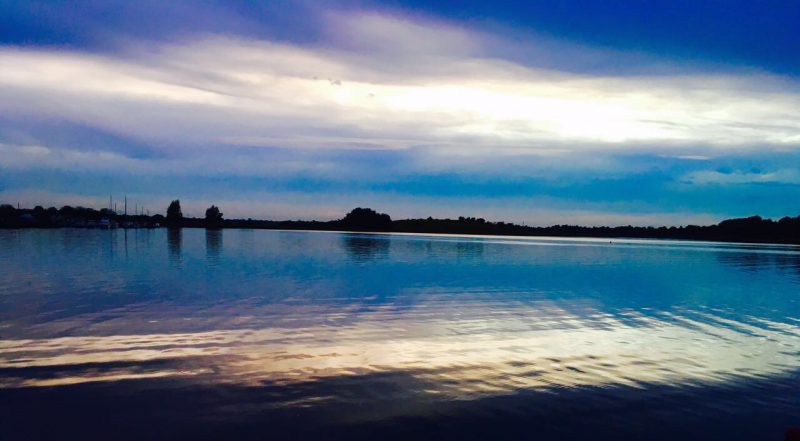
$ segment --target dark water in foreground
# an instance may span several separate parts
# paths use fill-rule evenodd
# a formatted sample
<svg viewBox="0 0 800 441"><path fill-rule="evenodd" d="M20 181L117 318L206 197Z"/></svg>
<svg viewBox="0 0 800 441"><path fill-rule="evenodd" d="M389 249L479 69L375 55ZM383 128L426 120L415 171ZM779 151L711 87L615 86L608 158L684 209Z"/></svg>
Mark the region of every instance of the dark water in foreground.
<svg viewBox="0 0 800 441"><path fill-rule="evenodd" d="M217 231L191 230L175 231L5 230L0 235L0 439L736 439L783 440L784 429L800 421L800 247L677 242L439 237L233 230Z"/></svg>

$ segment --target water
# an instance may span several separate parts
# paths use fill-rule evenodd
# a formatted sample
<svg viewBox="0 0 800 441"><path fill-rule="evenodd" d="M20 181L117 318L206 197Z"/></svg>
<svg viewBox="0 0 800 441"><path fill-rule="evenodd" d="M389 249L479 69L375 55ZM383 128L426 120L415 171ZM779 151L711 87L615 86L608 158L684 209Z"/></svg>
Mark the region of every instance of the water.
<svg viewBox="0 0 800 441"><path fill-rule="evenodd" d="M781 440L787 427L800 424L800 247L683 242L344 234L317 232L166 230L61 230L0 230L0 439L746 439Z"/></svg>

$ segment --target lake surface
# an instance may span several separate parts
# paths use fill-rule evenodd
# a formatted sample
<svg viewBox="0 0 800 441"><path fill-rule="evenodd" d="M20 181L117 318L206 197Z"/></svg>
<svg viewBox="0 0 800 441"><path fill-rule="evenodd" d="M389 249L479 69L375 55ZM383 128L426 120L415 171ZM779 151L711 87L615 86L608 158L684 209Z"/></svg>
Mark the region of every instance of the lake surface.
<svg viewBox="0 0 800 441"><path fill-rule="evenodd" d="M236 230L59 230L0 230L0 439L689 439L782 440L787 427L800 424L800 247L663 241L394 235Z"/></svg>

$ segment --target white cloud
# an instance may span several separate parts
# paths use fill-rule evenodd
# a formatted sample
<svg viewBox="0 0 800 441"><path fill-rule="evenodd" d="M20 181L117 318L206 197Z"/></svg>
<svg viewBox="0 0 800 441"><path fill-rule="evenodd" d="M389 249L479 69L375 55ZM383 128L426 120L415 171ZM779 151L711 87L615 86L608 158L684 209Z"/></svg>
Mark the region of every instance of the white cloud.
<svg viewBox="0 0 800 441"><path fill-rule="evenodd" d="M800 171L793 169L783 169L767 172L747 172L738 170L729 172L709 171L708 170L692 172L686 175L683 180L690 183L702 185L715 184L755 184L762 183L785 184L800 184Z"/></svg>
<svg viewBox="0 0 800 441"><path fill-rule="evenodd" d="M660 153L660 149L702 145L711 148L795 149L800 143L800 96L795 83L765 74L598 77L528 67L505 60L487 58L481 48L483 35L455 26L368 14L333 15L334 28L344 30L341 39L356 43L335 48L294 46L282 43L214 37L178 44L134 48L119 56L5 47L0 53L0 111L13 117L67 120L141 140L171 151L193 146L258 145L309 148L378 148L403 149L417 147L459 155L538 154L565 151L635 151Z"/></svg>
<svg viewBox="0 0 800 441"><path fill-rule="evenodd" d="M308 161L293 160L289 158L279 158L275 159L237 154L218 154L201 156L174 158L132 158L118 153L107 151L84 151L52 148L39 145L16 145L0 143L0 167L9 170L21 171L33 169L40 170L55 170L67 172L95 172L99 171L132 174L144 177L154 176L171 177L182 176L207 177L220 175L246 177L285 177L300 172L312 171L318 176L331 178L342 172L341 166L325 160L319 160L312 164Z"/></svg>
<svg viewBox="0 0 800 441"><path fill-rule="evenodd" d="M697 154L661 154L657 157L668 159L678 159L688 161L710 161L714 157L705 155Z"/></svg>
<svg viewBox="0 0 800 441"><path fill-rule="evenodd" d="M334 12L327 12L325 34L329 40L336 41L339 45L355 51L364 52L373 55L377 53L390 53L394 57L440 56L445 57L470 57L482 53L482 41L486 36L455 25L434 21L420 17L406 17L399 15L382 14L369 11L359 11L350 13Z"/></svg>

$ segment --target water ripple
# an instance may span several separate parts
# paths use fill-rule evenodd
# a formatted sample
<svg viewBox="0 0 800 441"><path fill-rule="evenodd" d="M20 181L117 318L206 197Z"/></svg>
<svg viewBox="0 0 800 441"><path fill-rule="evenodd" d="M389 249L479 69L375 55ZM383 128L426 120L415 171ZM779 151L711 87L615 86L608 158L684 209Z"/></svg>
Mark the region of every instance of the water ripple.
<svg viewBox="0 0 800 441"><path fill-rule="evenodd" d="M606 409L635 409L646 396L658 403L656 414L676 419L676 427L712 416L768 411L782 415L799 410L794 397L800 357L800 300L797 296L800 254L794 247L646 241L606 241L535 238L474 238L235 231L117 232L57 230L0 232L0 375L0 396L28 391L82 390L63 388L141 384L152 390L229 391L231 399L203 409L202 419L235 418L264 411L324 409L325 416L350 425L417 414L436 421L491 418L546 418L547 412L582 412L583 419L603 425L637 424L629 418ZM570 395L590 397L588 404L554 399ZM711 388L723 399L701 398Z"/></svg>

